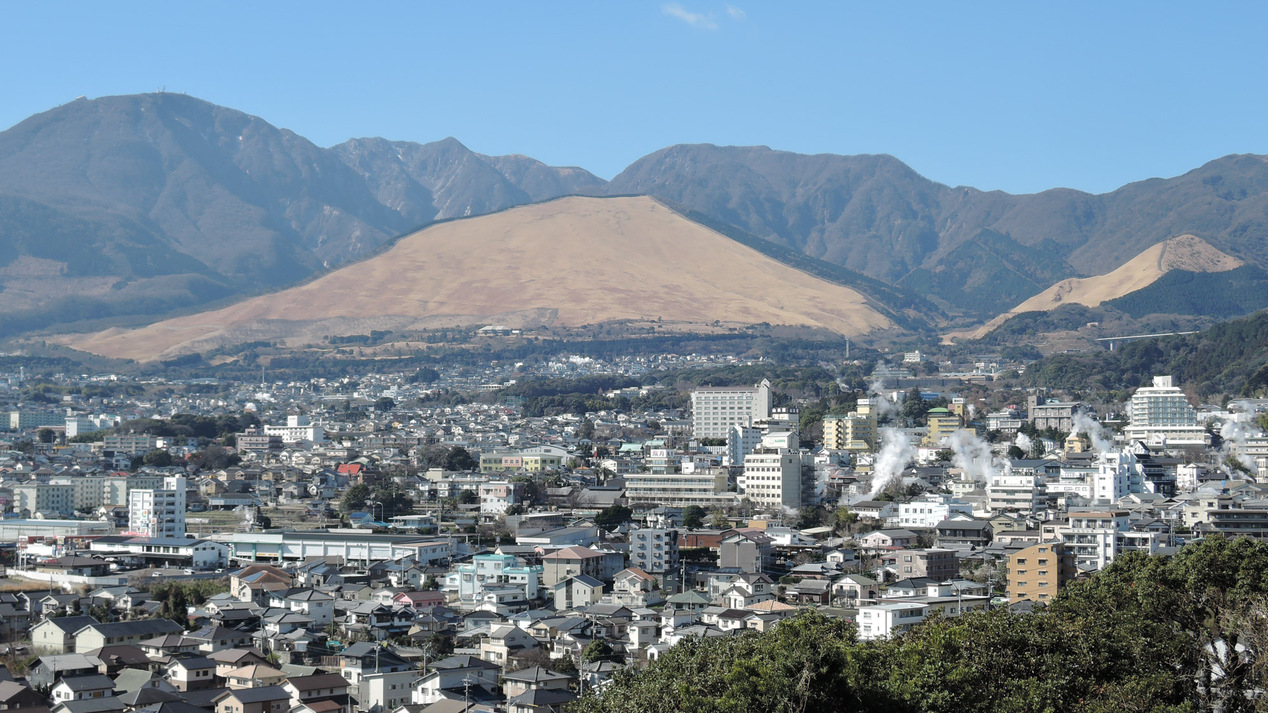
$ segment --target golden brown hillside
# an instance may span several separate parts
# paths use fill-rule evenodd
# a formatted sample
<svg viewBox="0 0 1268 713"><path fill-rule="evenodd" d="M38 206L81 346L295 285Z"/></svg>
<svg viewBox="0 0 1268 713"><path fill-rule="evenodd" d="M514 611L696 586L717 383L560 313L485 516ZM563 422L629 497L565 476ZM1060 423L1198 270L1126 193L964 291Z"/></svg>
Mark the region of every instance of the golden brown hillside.
<svg viewBox="0 0 1268 713"><path fill-rule="evenodd" d="M820 327L845 335L857 335L893 326L856 291L799 272L679 215L647 197L603 198L572 197L432 226L401 239L387 251L297 287L253 298L223 309L171 319L137 329L114 329L90 335L69 335L57 341L82 350L113 357L150 360L260 339L285 339L294 344L316 342L325 336L361 334L373 329L392 330L493 323L514 327L550 325L576 326L628 319L654 319L702 325L714 322L749 324L763 323Z"/></svg>
<svg viewBox="0 0 1268 713"><path fill-rule="evenodd" d="M1186 234L1151 246L1126 263L1106 274L1085 278L1072 278L1061 281L1023 302L1008 312L995 317L980 328L944 335L944 342L957 338L981 338L1014 316L1026 312L1049 311L1070 303L1093 307L1147 287L1171 270L1183 270L1193 272L1224 272L1242 266L1244 262L1218 250L1197 236Z"/></svg>

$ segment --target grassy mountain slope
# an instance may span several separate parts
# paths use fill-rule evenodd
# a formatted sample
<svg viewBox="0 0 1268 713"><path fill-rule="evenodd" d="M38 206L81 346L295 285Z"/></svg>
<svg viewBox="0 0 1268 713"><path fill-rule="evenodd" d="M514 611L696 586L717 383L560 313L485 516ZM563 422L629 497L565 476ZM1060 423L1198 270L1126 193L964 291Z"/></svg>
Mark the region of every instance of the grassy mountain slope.
<svg viewBox="0 0 1268 713"><path fill-rule="evenodd" d="M894 326L858 292L799 272L683 217L647 197L597 198L575 197L515 208L496 214L438 224L401 239L385 252L292 289L253 298L224 309L172 319L135 330L114 330L58 340L78 349L114 357L149 360L256 340L314 341L333 335L363 334L375 330L490 324L530 327L546 324L577 326L622 320L650 320L671 329L703 329L718 321L731 325L764 323L815 327L853 336Z"/></svg>
<svg viewBox="0 0 1268 713"><path fill-rule="evenodd" d="M947 335L958 338L981 338L1016 315L1040 311L1049 311L1065 305L1076 304L1093 307L1136 293L1153 285L1173 271L1184 271L1192 273L1223 273L1242 266L1243 262L1218 250L1197 236L1185 235L1150 246L1126 263L1107 273L1093 277L1064 279L995 318L979 328ZM1133 316L1172 311L1160 303L1151 307L1148 301L1135 299ZM1213 295L1214 301L1220 302L1217 311L1219 316L1242 315L1254 309L1248 309L1230 313L1227 308L1234 302L1220 300L1218 295ZM1191 302L1190 306L1174 311L1185 314L1212 314L1195 310L1206 302ZM1169 282L1162 289L1170 291L1173 283ZM1161 294L1155 290L1148 295ZM1249 276L1238 276L1244 280Z"/></svg>

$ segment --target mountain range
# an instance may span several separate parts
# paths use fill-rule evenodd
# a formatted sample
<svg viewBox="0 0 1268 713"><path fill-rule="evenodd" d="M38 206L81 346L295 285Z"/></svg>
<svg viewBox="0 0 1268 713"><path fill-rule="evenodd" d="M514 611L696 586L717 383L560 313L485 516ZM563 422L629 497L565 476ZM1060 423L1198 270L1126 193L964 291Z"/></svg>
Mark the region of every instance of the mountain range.
<svg viewBox="0 0 1268 713"><path fill-rule="evenodd" d="M672 146L639 159L608 183L580 168L553 167L524 156L486 156L450 139L424 144L365 137L325 149L259 118L180 94L143 94L69 102L0 133L0 335L109 320L134 322L224 303L292 285L384 250L399 237L436 222L488 214L569 195L650 195L693 220L813 274L829 273L907 318L914 329L978 326L1063 281L1108 273L1160 242L1190 233L1245 264L1256 281L1268 261L1268 158L1249 154L1223 157L1176 178L1145 180L1099 196L1061 188L1024 196L945 185L926 179L890 155L800 155L762 147Z"/></svg>

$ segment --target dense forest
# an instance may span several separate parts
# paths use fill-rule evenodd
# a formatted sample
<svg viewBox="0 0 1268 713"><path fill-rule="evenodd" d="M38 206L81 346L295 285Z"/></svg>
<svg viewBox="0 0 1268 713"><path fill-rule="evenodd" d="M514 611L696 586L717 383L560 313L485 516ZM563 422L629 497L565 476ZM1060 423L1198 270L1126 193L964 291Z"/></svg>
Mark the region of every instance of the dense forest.
<svg viewBox="0 0 1268 713"><path fill-rule="evenodd" d="M1197 334L1147 339L1124 344L1114 351L1052 355L1029 366L1021 379L1025 385L1076 391L1098 390L1109 391L1133 388L1148 384L1153 375L1174 375L1180 384L1192 387L1201 399L1216 394L1256 397L1268 395L1268 310L1251 316L1218 324Z"/></svg>
<svg viewBox="0 0 1268 713"><path fill-rule="evenodd" d="M1268 606L1268 543L1247 539L1212 538L1187 546L1172 558L1129 552L1089 579L1071 584L1049 607L1026 615L1000 609L948 619L931 619L893 640L858 642L853 624L807 611L765 632L682 641L644 668L630 667L619 673L610 687L583 697L569 709L576 713L611 713L852 711L958 713L1009 711L1170 711L1253 711L1265 707L1258 695L1268 680Z"/></svg>

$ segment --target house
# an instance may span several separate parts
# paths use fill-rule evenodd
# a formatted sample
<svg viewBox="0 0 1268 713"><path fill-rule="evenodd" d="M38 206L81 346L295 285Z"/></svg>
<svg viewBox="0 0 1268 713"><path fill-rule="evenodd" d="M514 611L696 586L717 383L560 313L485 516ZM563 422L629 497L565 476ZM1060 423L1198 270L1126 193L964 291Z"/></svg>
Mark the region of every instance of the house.
<svg viewBox="0 0 1268 713"><path fill-rule="evenodd" d="M88 651L85 655L98 659L101 663L98 672L108 675L116 675L123 670L130 667L147 668L152 662L148 657L139 647L132 645L114 645Z"/></svg>
<svg viewBox="0 0 1268 713"><path fill-rule="evenodd" d="M719 545L719 567L725 569L737 569L742 572L755 573L770 570L774 559L774 539L762 532L755 530L739 530L724 537Z"/></svg>
<svg viewBox="0 0 1268 713"><path fill-rule="evenodd" d="M604 555L587 547L570 546L544 556L542 560L543 568L543 582L546 586L551 587L569 577L585 575L598 579L603 577Z"/></svg>
<svg viewBox="0 0 1268 713"><path fill-rule="evenodd" d="M736 575L714 575L710 582L711 590L719 590L716 599L725 608L742 609L757 603L774 598L773 582L767 575L747 573Z"/></svg>
<svg viewBox="0 0 1268 713"><path fill-rule="evenodd" d="M109 677L101 674L67 677L62 679L52 687L51 692L52 701L57 704L72 700L103 698L113 695L115 684Z"/></svg>
<svg viewBox="0 0 1268 713"><path fill-rule="evenodd" d="M507 713L560 713L565 710L566 706L577 698L576 694L566 690L542 690L531 690L516 696L509 697L507 701Z"/></svg>
<svg viewBox="0 0 1268 713"><path fill-rule="evenodd" d="M364 674L358 686L356 695L357 709L362 713L388 713L401 706L409 704L411 696L411 685L417 677L418 672L414 670L395 672L373 672Z"/></svg>
<svg viewBox="0 0 1268 713"><path fill-rule="evenodd" d="M377 643L367 642L359 642L348 646L339 656L339 673L354 686L359 685L363 675L374 672L396 672L412 670L414 666L390 650Z"/></svg>
<svg viewBox="0 0 1268 713"><path fill-rule="evenodd" d="M785 594L788 600L801 604L827 605L831 602L832 592L832 582L827 580L809 579L797 583L788 587Z"/></svg>
<svg viewBox="0 0 1268 713"><path fill-rule="evenodd" d="M480 656L483 660L506 666L512 657L518 656L528 650L538 648L540 644L530 634L515 626L507 624L501 624L490 627L489 636L480 642Z"/></svg>
<svg viewBox="0 0 1268 713"><path fill-rule="evenodd" d="M90 623L77 630L74 635L75 652L83 652L112 645L137 644L146 639L166 634L177 634L185 631L180 625L169 619L162 618L106 623Z"/></svg>
<svg viewBox="0 0 1268 713"><path fill-rule="evenodd" d="M284 591L291 588L293 583L292 576L284 570L267 564L255 564L233 572L230 576L230 594L239 601L265 603L272 592L280 590Z"/></svg>
<svg viewBox="0 0 1268 713"><path fill-rule="evenodd" d="M209 654L230 649L236 649L249 645L251 640L251 634L241 630L214 625L209 625L185 634L185 638L197 642L197 650L202 653Z"/></svg>
<svg viewBox="0 0 1268 713"><path fill-rule="evenodd" d="M446 600L445 594L438 591L412 591L396 593L392 598L392 602L399 605L409 607L416 610L421 610L444 604Z"/></svg>
<svg viewBox="0 0 1268 713"><path fill-rule="evenodd" d="M917 544L918 538L917 534L909 530L903 529L884 529L874 531L859 538L860 546L864 549L872 551L899 549L913 546Z"/></svg>
<svg viewBox="0 0 1268 713"><path fill-rule="evenodd" d="M289 709L290 696L281 686L274 685L253 688L229 689L212 699L215 713L283 713Z"/></svg>
<svg viewBox="0 0 1268 713"><path fill-rule="evenodd" d="M665 601L658 591L658 583L656 578L640 569L631 567L619 572L614 579L611 599L616 603L630 606L641 607L655 606Z"/></svg>
<svg viewBox="0 0 1268 713"><path fill-rule="evenodd" d="M879 594L878 582L866 576L854 574L846 574L836 579L832 586L832 597L846 600L844 606L851 608L856 607L862 600L875 600Z"/></svg>
<svg viewBox="0 0 1268 713"><path fill-rule="evenodd" d="M512 698L527 692L539 690L566 691L571 680L570 676L540 667L535 666L505 674L502 679L505 692L508 699Z"/></svg>
<svg viewBox="0 0 1268 713"><path fill-rule="evenodd" d="M989 522L968 519L950 519L939 522L936 526L937 537L936 544L939 548L970 550L983 547L991 542L993 534L991 526Z"/></svg>
<svg viewBox="0 0 1268 713"><path fill-rule="evenodd" d="M225 676L227 687L231 689L243 689L279 686L286 678L286 674L282 671L267 665L259 664L250 664L228 672Z"/></svg>
<svg viewBox="0 0 1268 713"><path fill-rule="evenodd" d="M272 597L273 605L285 608L308 617L315 626L323 628L333 622L334 612L334 598L328 594L314 589L291 589L283 593L273 592Z"/></svg>
<svg viewBox="0 0 1268 713"><path fill-rule="evenodd" d="M43 696L28 687L13 681L0 681L0 710L8 710L39 707L45 706L47 702Z"/></svg>
<svg viewBox="0 0 1268 713"><path fill-rule="evenodd" d="M242 648L234 648L216 651L206 657L216 663L216 676L223 679L229 672L247 665L268 663L263 653L256 649Z"/></svg>
<svg viewBox="0 0 1268 713"><path fill-rule="evenodd" d="M71 653L65 654L41 656L38 660L27 672L26 678L29 685L38 690L48 691L61 678L92 675L100 672L101 661L96 657L83 654Z"/></svg>
<svg viewBox="0 0 1268 713"><path fill-rule="evenodd" d="M490 690L496 689L502 668L497 664L469 655L462 655L445 658L432 664L431 671L412 685L412 703L417 704L429 704L444 700L447 694L457 697L462 696L466 685L480 686Z"/></svg>
<svg viewBox="0 0 1268 713"><path fill-rule="evenodd" d="M603 593L604 583L596 578L586 575L569 577L555 584L552 589L555 611L561 611L588 606L599 602Z"/></svg>
<svg viewBox="0 0 1268 713"><path fill-rule="evenodd" d="M46 619L40 622L31 628L32 649L37 653L60 654L75 652L75 633L88 625L99 623L96 619L90 616L69 616Z"/></svg>
<svg viewBox="0 0 1268 713"><path fill-rule="evenodd" d="M186 691L212 688L218 685L216 673L217 663L209 658L196 656L195 657L177 658L166 666L166 673L168 681L180 691Z"/></svg>
<svg viewBox="0 0 1268 713"><path fill-rule="evenodd" d="M352 704L348 692L348 682L342 676L332 673L321 673L307 676L292 676L281 686L290 694L292 705L311 704L321 701L339 704L337 708L326 706L327 710L322 713L351 713Z"/></svg>

